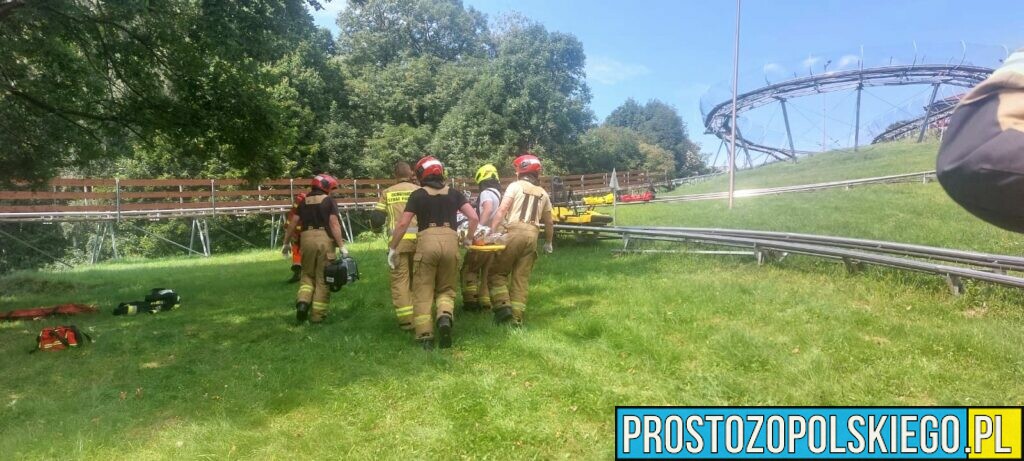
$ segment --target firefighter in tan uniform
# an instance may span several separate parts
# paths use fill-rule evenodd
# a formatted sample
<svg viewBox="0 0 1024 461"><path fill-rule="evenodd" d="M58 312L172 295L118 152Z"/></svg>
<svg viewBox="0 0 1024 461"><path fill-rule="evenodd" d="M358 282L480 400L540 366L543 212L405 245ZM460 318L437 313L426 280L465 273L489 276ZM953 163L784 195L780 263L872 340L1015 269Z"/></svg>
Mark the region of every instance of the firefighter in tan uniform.
<svg viewBox="0 0 1024 461"><path fill-rule="evenodd" d="M324 271L327 264L336 259L336 248L340 249L344 257L349 254L345 246L336 202L330 195L338 186L338 180L328 174L319 174L312 181L312 188L292 218L285 236L286 242L295 238L297 227L301 221L302 229L300 243L303 264L296 304L296 320L301 323L308 319L315 324L326 319L330 298L330 292L324 277Z"/></svg>
<svg viewBox="0 0 1024 461"><path fill-rule="evenodd" d="M421 187L410 195L406 208L395 228L389 245L388 260L390 268L397 267L399 255L398 248L413 218L417 220L419 228L413 266L413 297L415 338L424 349L432 349L434 345L434 328L436 323L439 348L451 348L459 253L456 226L456 214L460 210L469 220L469 235L474 235L478 222L477 215L462 193L444 184L444 167L437 159L427 156L416 164L415 171ZM432 307L436 304L436 319L432 314Z"/></svg>
<svg viewBox="0 0 1024 461"><path fill-rule="evenodd" d="M463 307L467 310L490 310L492 306L487 278L488 268L493 260L494 253L479 251L467 251L462 267L461 275L462 283ZM478 169L475 178L479 188L477 203L475 209L482 224L490 223L499 206L501 197L498 171L494 165L487 164Z"/></svg>
<svg viewBox="0 0 1024 461"><path fill-rule="evenodd" d="M552 253L554 233L550 199L546 191L539 185L541 168L540 160L535 155L525 154L515 159L513 165L519 179L507 187L498 210L491 223L491 229L499 229L504 224L506 248L496 256L489 269L490 296L494 307L494 321L500 324L512 320L515 326L522 326L527 301L529 280L537 254L537 243L540 223L544 223L546 236L545 253Z"/></svg>
<svg viewBox="0 0 1024 461"><path fill-rule="evenodd" d="M413 330L412 272L413 260L416 249L417 227L417 220L413 218L397 247L397 262L390 272L391 294L394 308L399 327L403 330ZM393 233L399 219L404 212L408 200L411 193L420 188L415 183L414 173L407 162L397 162L394 169L394 177L400 182L389 187L383 191L380 201L376 204L375 209L386 214L386 228L389 234Z"/></svg>

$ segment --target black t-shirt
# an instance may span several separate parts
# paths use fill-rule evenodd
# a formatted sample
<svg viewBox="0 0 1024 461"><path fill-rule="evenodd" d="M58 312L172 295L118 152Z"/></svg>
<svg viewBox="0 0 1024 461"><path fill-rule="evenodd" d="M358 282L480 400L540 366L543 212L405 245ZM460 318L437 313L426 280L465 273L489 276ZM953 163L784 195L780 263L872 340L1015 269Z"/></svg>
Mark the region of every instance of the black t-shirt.
<svg viewBox="0 0 1024 461"><path fill-rule="evenodd" d="M422 230L432 227L446 226L455 230L457 226L456 214L461 207L468 202L464 194L454 188L448 187L448 194L430 195L427 190L428 185L412 192L406 205L405 211L415 213L417 220L418 228Z"/></svg>
<svg viewBox="0 0 1024 461"><path fill-rule="evenodd" d="M328 228L330 221L330 217L338 215L339 211L336 203L332 196L326 194L321 191L315 191L308 195L303 203L299 206L298 213L301 221L305 229L322 228Z"/></svg>

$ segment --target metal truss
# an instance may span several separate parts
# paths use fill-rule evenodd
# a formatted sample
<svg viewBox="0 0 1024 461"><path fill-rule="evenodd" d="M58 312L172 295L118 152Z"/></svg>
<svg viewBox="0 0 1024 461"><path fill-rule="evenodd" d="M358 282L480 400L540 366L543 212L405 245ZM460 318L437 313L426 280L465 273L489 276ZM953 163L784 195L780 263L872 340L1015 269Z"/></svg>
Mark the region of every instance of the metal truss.
<svg viewBox="0 0 1024 461"><path fill-rule="evenodd" d="M874 68L837 71L797 78L762 87L737 96L737 113L742 113L765 105L777 103L781 105L788 141L788 148L764 145L745 139L737 128L737 142L742 148L764 153L779 160L795 159L797 155L804 153L794 148L786 103L788 99L823 93L842 91L857 91L857 106L854 149L859 148L860 109L861 94L864 87L932 84L933 89L928 106L929 110L936 103L935 98L941 84L967 88L977 85L994 71L990 68L977 66L936 64L924 65L889 66ZM707 134L712 134L725 141L729 141L731 101L725 101L716 105L706 114L704 122ZM921 136L935 114L928 110L918 126L921 131Z"/></svg>

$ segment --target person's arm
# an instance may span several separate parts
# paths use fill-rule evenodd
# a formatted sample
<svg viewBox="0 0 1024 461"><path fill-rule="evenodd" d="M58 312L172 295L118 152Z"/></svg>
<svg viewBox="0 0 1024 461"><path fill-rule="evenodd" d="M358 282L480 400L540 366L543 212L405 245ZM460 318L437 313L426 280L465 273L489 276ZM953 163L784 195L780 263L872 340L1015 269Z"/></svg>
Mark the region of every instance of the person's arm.
<svg viewBox="0 0 1024 461"><path fill-rule="evenodd" d="M492 230L497 229L499 225L503 223L506 215L511 207L513 202L512 196L507 194L502 200L493 218L490 226Z"/></svg>
<svg viewBox="0 0 1024 461"><path fill-rule="evenodd" d="M471 204L467 203L463 203L460 208L460 210L467 219L469 224L466 240L471 243L474 238L479 221L479 218L476 213Z"/></svg>
<svg viewBox="0 0 1024 461"><path fill-rule="evenodd" d="M289 220L284 238L284 244L282 250L282 254L287 254L291 247L290 246L293 241L295 237L296 231L299 221L299 217L297 214L293 214Z"/></svg>
<svg viewBox="0 0 1024 461"><path fill-rule="evenodd" d="M405 211L396 224L389 243L389 250L396 250L399 244L403 238L412 220L415 216L414 212Z"/></svg>
<svg viewBox="0 0 1024 461"><path fill-rule="evenodd" d="M477 219L482 219L483 216L488 216L494 207L494 204L492 200L486 200L481 205L481 212ZM481 222L480 225L487 226L492 223L485 223Z"/></svg>

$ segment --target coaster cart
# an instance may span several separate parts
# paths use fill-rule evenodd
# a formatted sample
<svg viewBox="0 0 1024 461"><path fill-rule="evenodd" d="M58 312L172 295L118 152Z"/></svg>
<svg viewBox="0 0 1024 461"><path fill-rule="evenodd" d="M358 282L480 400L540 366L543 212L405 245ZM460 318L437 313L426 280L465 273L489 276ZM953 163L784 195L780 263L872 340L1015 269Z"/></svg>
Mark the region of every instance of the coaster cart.
<svg viewBox="0 0 1024 461"><path fill-rule="evenodd" d="M557 224L592 226L605 226L612 223L612 217L594 210L599 203L588 203L576 199L571 189L567 187L560 177L556 176L551 178L551 188L550 195L552 203L552 211L553 221Z"/></svg>
<svg viewBox="0 0 1024 461"><path fill-rule="evenodd" d="M648 184L645 188L639 189L633 189L625 193L619 194L619 203L645 202L649 202L655 198L655 190L653 184Z"/></svg>

